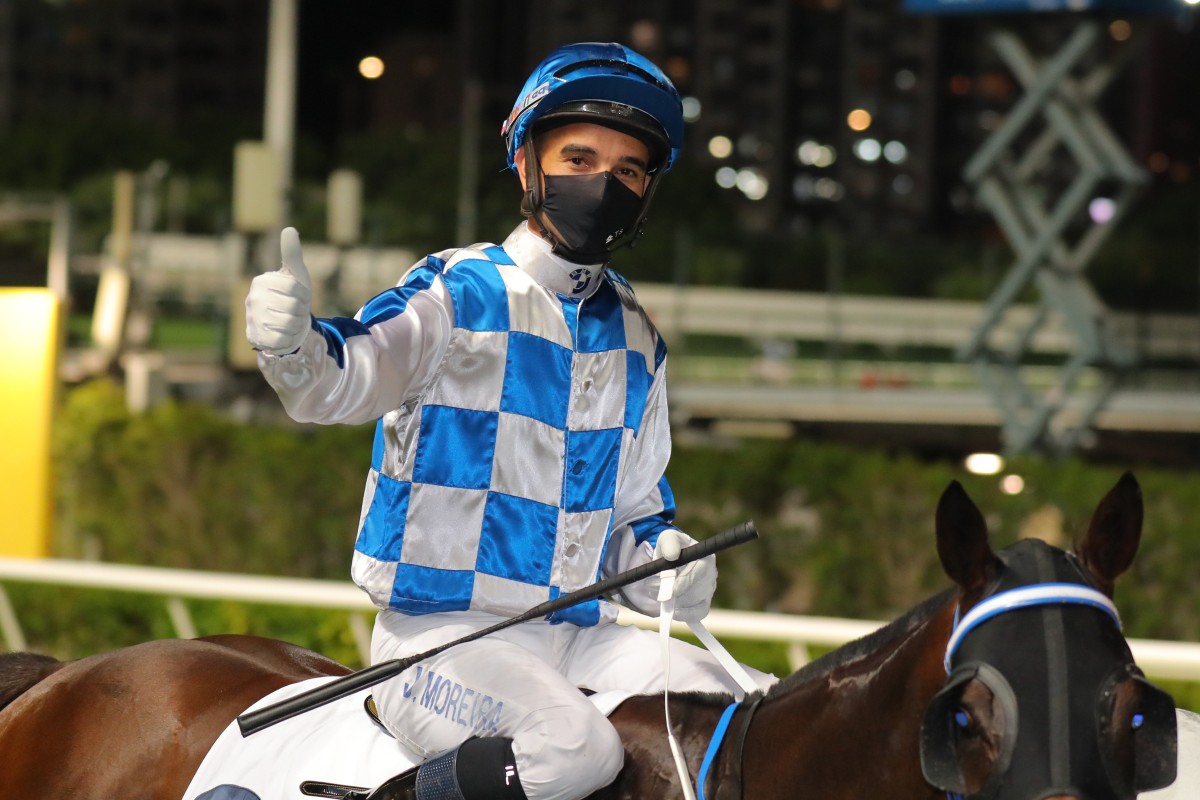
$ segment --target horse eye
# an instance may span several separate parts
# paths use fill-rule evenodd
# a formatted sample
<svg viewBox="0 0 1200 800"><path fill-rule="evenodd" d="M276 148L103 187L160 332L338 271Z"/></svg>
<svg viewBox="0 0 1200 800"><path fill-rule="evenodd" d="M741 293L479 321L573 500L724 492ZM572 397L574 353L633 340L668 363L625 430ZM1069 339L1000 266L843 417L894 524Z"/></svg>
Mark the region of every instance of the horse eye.
<svg viewBox="0 0 1200 800"><path fill-rule="evenodd" d="M960 709L955 712L954 717L955 723L959 729L967 729L970 724L970 715L964 710Z"/></svg>
<svg viewBox="0 0 1200 800"><path fill-rule="evenodd" d="M1145 719L1143 714L1139 712L1134 714L1131 721L1131 726L1133 730L1138 730L1143 726Z"/></svg>

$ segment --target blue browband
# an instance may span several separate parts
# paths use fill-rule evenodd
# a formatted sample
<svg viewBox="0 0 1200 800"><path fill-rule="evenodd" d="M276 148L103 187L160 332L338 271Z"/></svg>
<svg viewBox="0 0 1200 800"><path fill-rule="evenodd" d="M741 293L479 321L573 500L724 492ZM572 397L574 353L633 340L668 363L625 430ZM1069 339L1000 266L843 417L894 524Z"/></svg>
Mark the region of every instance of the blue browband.
<svg viewBox="0 0 1200 800"><path fill-rule="evenodd" d="M1099 591L1079 584L1061 583L1047 583L1023 587L999 593L980 602L959 620L957 609L954 627L947 645L944 661L946 672L950 674L952 657L966 635L976 627L988 619L1011 610L1042 605L1063 604L1087 605L1104 611L1115 621L1119 629L1121 624L1118 612L1111 599Z"/></svg>

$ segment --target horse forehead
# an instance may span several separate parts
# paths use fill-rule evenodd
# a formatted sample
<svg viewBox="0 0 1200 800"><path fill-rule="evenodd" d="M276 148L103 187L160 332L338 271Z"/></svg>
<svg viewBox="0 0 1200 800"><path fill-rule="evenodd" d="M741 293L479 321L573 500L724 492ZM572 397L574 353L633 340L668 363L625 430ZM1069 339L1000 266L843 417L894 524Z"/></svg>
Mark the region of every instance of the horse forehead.
<svg viewBox="0 0 1200 800"><path fill-rule="evenodd" d="M1132 661L1132 655L1118 626L1104 611L1088 606L1069 604L1052 604L1012 611L998 616L980 626L964 639L958 655L960 662L979 661L991 664L1012 683L1015 690L1044 686L1050 678L1058 675L1065 685L1096 687L1115 669Z"/></svg>
<svg viewBox="0 0 1200 800"><path fill-rule="evenodd" d="M996 554L1004 567L997 577L996 592L1031 584L1057 582L1087 584L1088 582L1073 556L1039 539L1023 539Z"/></svg>
<svg viewBox="0 0 1200 800"><path fill-rule="evenodd" d="M1052 683L1059 692L1069 687L1074 691L1093 692L1113 670L1132 662L1132 654L1119 625L1106 611L1086 604L1048 602L1043 604L1009 610L987 619L963 639L956 658L959 663L978 661L992 664L1008 681L1019 696L1031 691L1036 694ZM1040 570L1041 580L1014 580L1012 585L998 587L997 592L1035 583L1083 583L1082 578L1062 552L1053 549L1029 548L1034 568ZM1018 565L1015 573L1025 573L1027 565Z"/></svg>
<svg viewBox="0 0 1200 800"><path fill-rule="evenodd" d="M1040 685L1049 672L1068 673L1070 681L1093 685L1112 669L1133 659L1119 627L1104 611L1084 605L1050 603L999 614L970 633L962 643L960 661L975 659L991 663L1010 679L1025 684L1031 682ZM1062 583L1084 585L1090 584L1074 556L1039 539L1023 539L996 554L1003 566L988 591L988 595L1036 584Z"/></svg>

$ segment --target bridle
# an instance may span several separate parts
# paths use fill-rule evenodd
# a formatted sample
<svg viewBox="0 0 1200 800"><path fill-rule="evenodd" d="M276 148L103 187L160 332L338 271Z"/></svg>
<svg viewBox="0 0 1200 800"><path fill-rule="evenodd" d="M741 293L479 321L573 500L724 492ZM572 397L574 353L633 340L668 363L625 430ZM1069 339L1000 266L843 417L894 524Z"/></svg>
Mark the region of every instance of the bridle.
<svg viewBox="0 0 1200 800"><path fill-rule="evenodd" d="M1121 624L1117 608L1106 595L1092 588L1076 584L1056 582L1030 585L1004 591L984 599L962 616L960 607L956 607L951 635L946 646L943 663L948 678L947 683L930 706L931 711L938 707L938 698L957 699L968 681L981 680L993 694L1004 711L1000 754L993 768L993 778L979 795L989 796L995 793L995 784L1009 769L1017 734L1017 699L1009 683L999 671L986 662L968 661L956 668L953 663L955 656L966 637L982 624L1000 615L1018 610L1041 606L1074 604L1096 608L1106 613L1120 630ZM938 746L934 726L924 726L922 733L922 760L927 779L935 785L959 788L946 773L958 770L957 758L950 762L945 756L953 755L950 749ZM947 787L947 800L963 800L964 794ZM926 754L940 750L945 755L939 760Z"/></svg>
<svg viewBox="0 0 1200 800"><path fill-rule="evenodd" d="M1125 800L1137 793L1172 783L1176 769L1174 701L1145 680L1123 642L1119 613L1109 596L1087 585L1053 580L1004 590L988 596L960 616L958 609L943 659L948 681L928 706L921 734L922 770L928 783L946 791L949 800L1014 800L1056 793L1085 795L1093 800ZM963 708L963 694L972 682L980 682L990 692L995 713L991 732L999 745L985 784L970 791L962 774L961 750L971 718ZM1121 733L1113 711L1121 685L1137 692L1142 706L1131 718L1132 731ZM1037 612L1042 629L1025 644L1014 637L1013 614ZM1044 703L1028 703L1021 709L1013 686L1045 686ZM1116 735L1129 736L1133 750L1133 771L1114 753ZM1068 626L1064 612L1071 607L1097 609L1101 616L1074 617ZM1040 576L1049 574L1044 551L1034 551ZM988 624L1007 617L1007 624ZM1026 690L1031 701L1038 695Z"/></svg>
<svg viewBox="0 0 1200 800"><path fill-rule="evenodd" d="M1076 604L1094 607L1106 612L1120 630L1122 626L1117 608L1110 598L1099 591L1083 585L1068 583L1046 583L1026 586L1001 592L983 600L970 609L960 620L957 607L951 636L948 641L944 658L945 669L948 675L952 673L952 658L965 637L978 626L992 617L1018 609L1053 604Z"/></svg>

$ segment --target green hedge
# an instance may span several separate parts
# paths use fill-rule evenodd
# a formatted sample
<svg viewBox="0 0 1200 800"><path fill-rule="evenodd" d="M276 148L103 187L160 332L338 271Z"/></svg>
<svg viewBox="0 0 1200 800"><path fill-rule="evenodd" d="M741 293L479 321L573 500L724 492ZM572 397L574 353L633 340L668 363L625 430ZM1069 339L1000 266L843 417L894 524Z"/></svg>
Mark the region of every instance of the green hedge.
<svg viewBox="0 0 1200 800"><path fill-rule="evenodd" d="M1197 472L1031 458L1009 465L1024 478L1026 490L1015 496L1001 492L998 478L969 475L956 463L919 460L911 455L807 441L748 440L724 446L677 446L669 470L682 526L700 538L750 518L756 520L762 540L721 555L718 603L721 607L877 619L890 618L949 584L936 558L932 515L939 496L951 479L959 479L986 515L996 548L1029 534L1067 545L1084 531L1093 507L1127 467L1133 467L1145 493L1146 519L1142 548L1134 567L1118 586L1118 602L1130 637L1200 640L1194 567L1200 560L1200 496ZM173 567L334 579L346 579L370 450L372 427L239 425L210 407L169 402L142 416L128 413L120 387L100 380L68 392L56 424L57 556ZM66 657L172 633L159 599L10 585L18 608L42 608L33 624L22 614L31 641L40 648ZM355 661L342 615L216 603L192 605L204 633L240 631L279 636ZM741 651L757 664L777 670L784 665L781 647L746 644Z"/></svg>
<svg viewBox="0 0 1200 800"><path fill-rule="evenodd" d="M94 556L113 562L309 577L346 577L373 433L368 427L286 428L238 425L206 405L167 403L142 416L126 412L123 392L110 381L97 381L70 392L54 428L58 517L55 554L64 557Z"/></svg>

